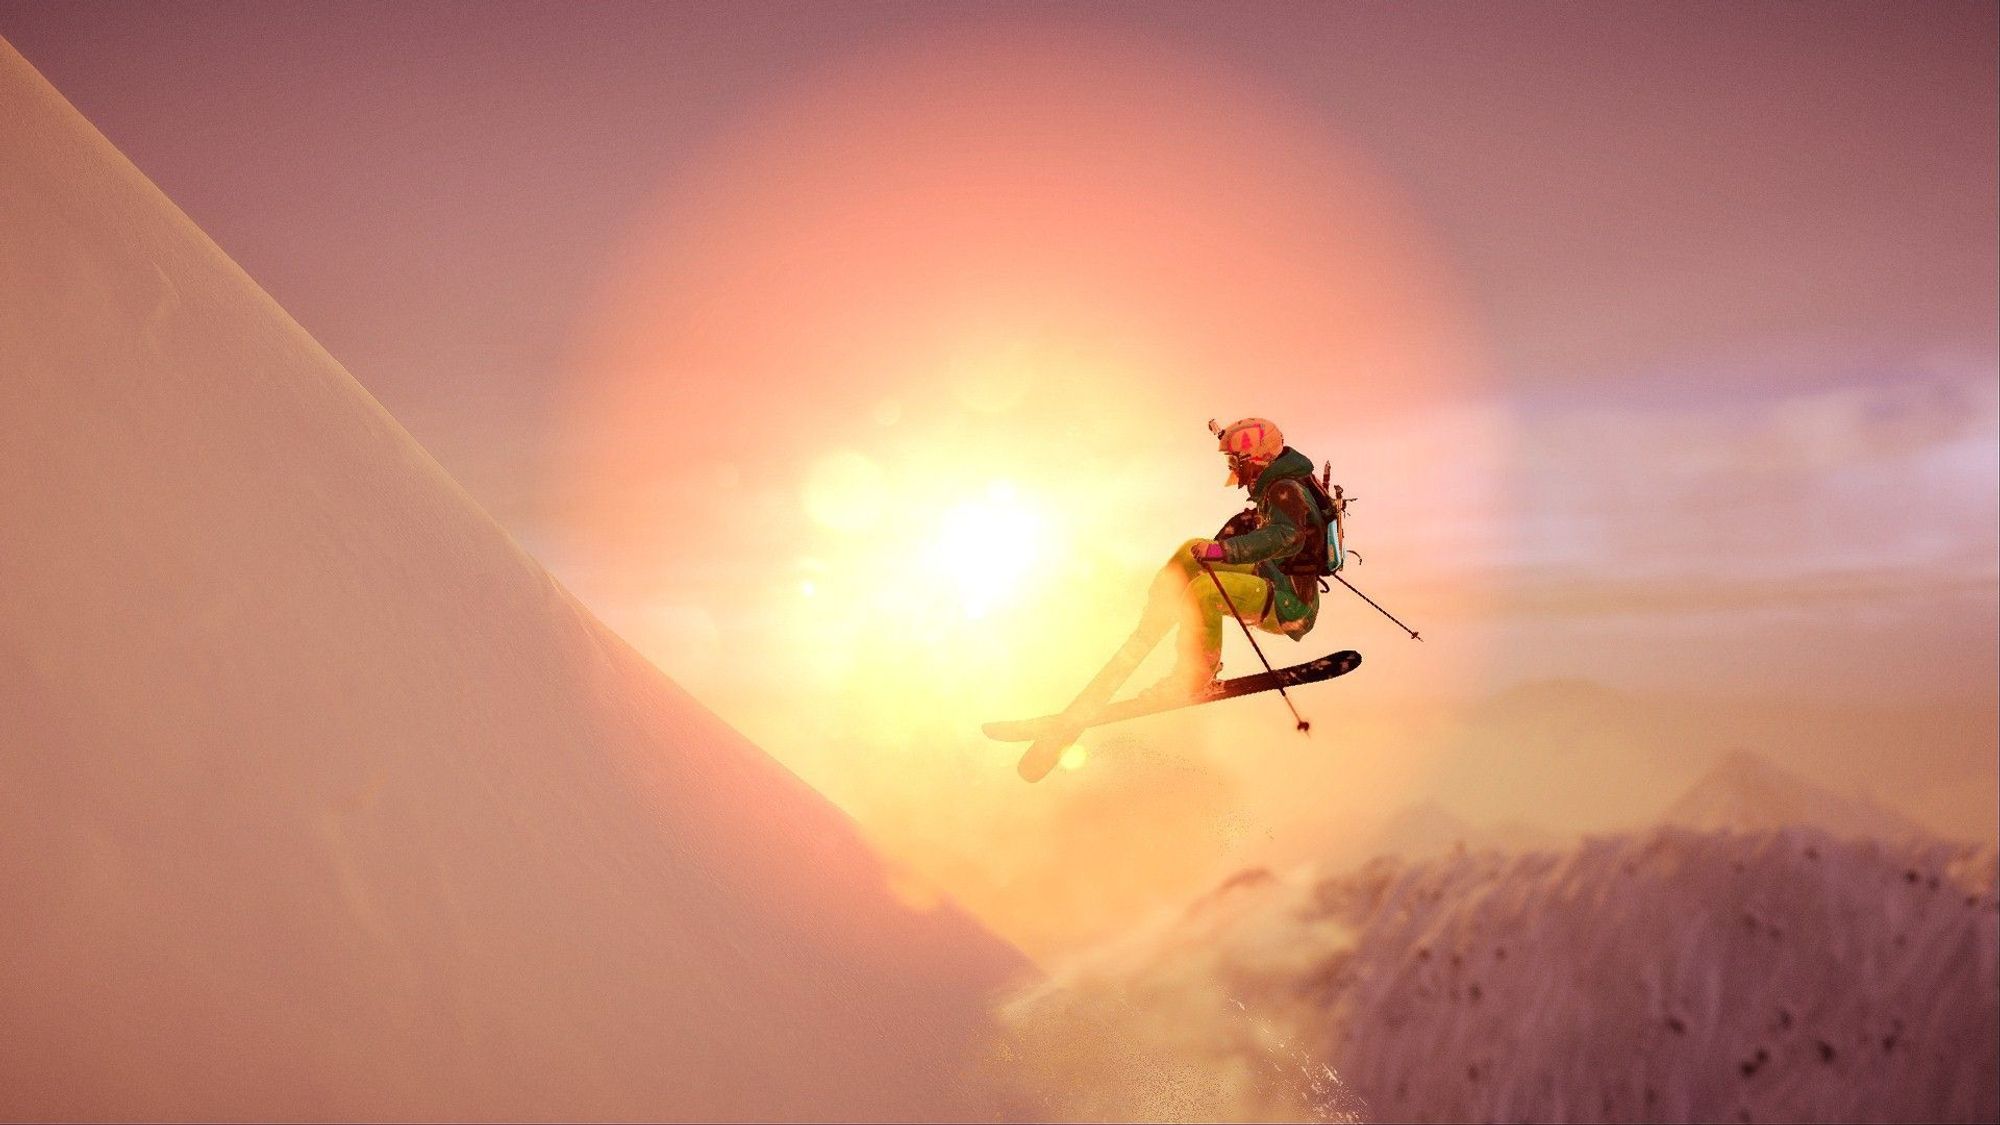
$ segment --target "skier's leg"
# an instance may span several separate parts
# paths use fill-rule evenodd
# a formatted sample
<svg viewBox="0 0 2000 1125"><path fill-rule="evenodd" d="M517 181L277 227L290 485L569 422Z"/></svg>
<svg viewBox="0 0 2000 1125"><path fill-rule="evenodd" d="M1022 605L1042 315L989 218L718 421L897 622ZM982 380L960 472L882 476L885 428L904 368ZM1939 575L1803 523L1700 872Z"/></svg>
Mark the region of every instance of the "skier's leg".
<svg viewBox="0 0 2000 1125"><path fill-rule="evenodd" d="M1156 573L1150 585L1146 605L1132 638L1142 648L1138 655L1141 659L1161 640L1185 620L1192 605L1192 597L1200 592L1195 583L1212 588L1200 563L1194 559L1191 549L1203 540L1189 540L1175 550ZM1238 575L1255 577L1251 566L1216 563L1209 566L1219 575Z"/></svg>
<svg viewBox="0 0 2000 1125"><path fill-rule="evenodd" d="M1176 549L1154 575L1139 623L1099 673L1066 710L1077 712L1091 711L1108 700L1168 633L1180 627L1184 646L1188 637L1213 633L1218 639L1204 647L1219 650L1221 604L1202 565L1195 560L1190 549L1202 540L1189 540ZM1227 585L1249 623L1255 624L1269 601L1269 584L1255 574L1252 566L1216 563L1209 566ZM1217 615L1206 625L1201 624L1203 612ZM1213 604L1211 610L1201 610L1203 597ZM1207 663L1212 674L1213 661Z"/></svg>
<svg viewBox="0 0 2000 1125"><path fill-rule="evenodd" d="M1231 606L1244 624L1259 627L1270 617L1271 586L1265 579L1244 569L1216 570L1212 579L1207 572L1189 580L1183 590L1174 670L1159 684L1159 691L1186 693L1198 692L1213 680L1219 668L1225 620L1231 615Z"/></svg>
<svg viewBox="0 0 2000 1125"><path fill-rule="evenodd" d="M1206 597L1215 598L1213 585L1190 549L1203 540L1190 540L1177 547L1153 577L1139 623L1099 673L1066 710L1083 713L1099 707L1110 698L1168 633L1180 627L1183 639L1201 632L1200 618L1189 616L1198 609L1197 599L1206 589ZM1238 605L1253 620L1268 601L1269 584L1256 577L1251 565L1209 564L1226 583L1244 579L1256 585L1254 590L1245 585L1244 601ZM1213 629L1219 635L1219 617ZM1212 674L1213 660L1206 665ZM1234 587L1230 596L1238 597Z"/></svg>
<svg viewBox="0 0 2000 1125"><path fill-rule="evenodd" d="M1191 579L1209 580L1189 549L1201 540L1191 540L1181 545L1154 576L1139 623L1107 663L1063 712L1069 716L1087 715L1104 706L1168 632L1181 625L1183 636L1199 634L1200 628L1183 625L1192 603ZM1024 778L1035 781L1051 770L1063 749L1074 739L1077 729L1066 726L1035 740L1017 767ZM1211 564L1219 575L1250 576L1250 567ZM1244 604L1265 605L1263 594L1246 594ZM1214 674L1212 661L1202 682ZM1219 638L1219 616L1215 627Z"/></svg>
<svg viewBox="0 0 2000 1125"><path fill-rule="evenodd" d="M1145 604L1138 624L1100 671L1065 709L1066 713L1082 714L1093 711L1109 700L1165 636L1181 623L1188 603L1189 578L1200 575L1200 568L1189 549L1201 540L1189 540L1176 549L1152 579Z"/></svg>

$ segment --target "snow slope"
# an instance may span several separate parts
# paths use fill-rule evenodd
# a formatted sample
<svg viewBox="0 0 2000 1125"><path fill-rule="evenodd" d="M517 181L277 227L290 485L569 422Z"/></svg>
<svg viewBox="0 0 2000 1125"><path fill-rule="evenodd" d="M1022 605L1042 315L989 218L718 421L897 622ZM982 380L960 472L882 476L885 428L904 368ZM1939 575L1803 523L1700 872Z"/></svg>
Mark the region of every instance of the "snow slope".
<svg viewBox="0 0 2000 1125"><path fill-rule="evenodd" d="M961 1076L988 1045L989 996L1024 969L1019 956L952 908L905 906L849 821L646 665L521 553L363 390L13 51L0 43L0 853L0 1118L986 1117L1000 1108Z"/></svg>
<svg viewBox="0 0 2000 1125"><path fill-rule="evenodd" d="M1994 850L1957 845L1852 841L1805 827L1764 834L1700 833L1666 827L1646 834L1592 838L1564 853L1458 855L1421 863L1381 860L1349 875L1284 879L1247 872L1151 932L1094 954L1017 1000L1011 1010L1022 1052L1050 1091L1092 1091L1089 1104L1057 1099L1050 1109L1113 1117L1304 1117L1431 1121L1992 1121L2000 1112L2000 927ZM1063 1029L1096 1021L1089 1042Z"/></svg>

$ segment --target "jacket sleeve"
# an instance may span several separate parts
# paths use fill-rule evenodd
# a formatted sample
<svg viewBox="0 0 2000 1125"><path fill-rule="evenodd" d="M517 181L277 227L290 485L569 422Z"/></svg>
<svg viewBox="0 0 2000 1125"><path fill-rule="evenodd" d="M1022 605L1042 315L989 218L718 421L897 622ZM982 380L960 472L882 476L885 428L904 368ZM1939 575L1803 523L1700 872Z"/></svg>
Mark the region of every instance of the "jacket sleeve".
<svg viewBox="0 0 2000 1125"><path fill-rule="evenodd" d="M1269 516L1257 530L1221 541L1226 562L1233 564L1250 564L1289 557L1305 546L1311 524L1302 507L1309 502L1299 484L1285 479L1271 486Z"/></svg>

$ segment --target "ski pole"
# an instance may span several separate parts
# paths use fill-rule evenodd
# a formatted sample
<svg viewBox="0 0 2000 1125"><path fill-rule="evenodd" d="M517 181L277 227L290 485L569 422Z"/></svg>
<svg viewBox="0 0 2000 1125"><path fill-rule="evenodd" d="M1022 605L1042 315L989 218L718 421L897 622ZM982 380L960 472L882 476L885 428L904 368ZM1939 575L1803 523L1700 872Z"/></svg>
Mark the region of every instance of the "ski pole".
<svg viewBox="0 0 2000 1125"><path fill-rule="evenodd" d="M1236 619L1267 672L1273 676L1278 692L1291 711L1297 723L1296 730L1309 734L1310 722L1305 720L1289 697L1282 682L1276 680L1275 670L1264 655L1246 623L1238 616L1232 600L1207 561L1197 558L1198 563L1211 579L1231 617Z"/></svg>
<svg viewBox="0 0 2000 1125"><path fill-rule="evenodd" d="M1409 634L1411 638L1421 642L1422 638L1420 634L1402 622L1372 599L1355 587L1339 574L1335 573L1333 577L1374 608Z"/></svg>

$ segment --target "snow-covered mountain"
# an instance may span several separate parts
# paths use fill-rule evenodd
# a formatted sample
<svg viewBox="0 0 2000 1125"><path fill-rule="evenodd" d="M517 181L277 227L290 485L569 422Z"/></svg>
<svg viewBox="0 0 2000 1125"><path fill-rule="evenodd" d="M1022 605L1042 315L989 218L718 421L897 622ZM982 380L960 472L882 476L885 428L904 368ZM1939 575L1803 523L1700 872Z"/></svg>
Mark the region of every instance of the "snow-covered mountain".
<svg viewBox="0 0 2000 1125"><path fill-rule="evenodd" d="M1566 852L1460 854L1423 862L1382 860L1344 875L1241 875L1155 928L1077 961L1011 1006L1020 1054L1053 1092L1049 1111L1081 1117L1565 1121L1990 1121L2000 1114L2000 873L1992 847L1848 840L1808 827L1757 834L1662 830L1589 839Z"/></svg>
<svg viewBox="0 0 2000 1125"><path fill-rule="evenodd" d="M1004 1108L962 1078L989 1045L989 995L1025 969L1018 955L950 906L907 904L849 820L652 669L523 554L357 384L12 50L0 43L0 912L0 1118L986 1118Z"/></svg>
<svg viewBox="0 0 2000 1125"><path fill-rule="evenodd" d="M1666 810L1661 822L1704 831L1754 832L1808 824L1835 834L1859 839L1912 840L1926 835L1918 824L1859 795L1845 796L1781 768L1759 755L1740 749L1729 753Z"/></svg>

